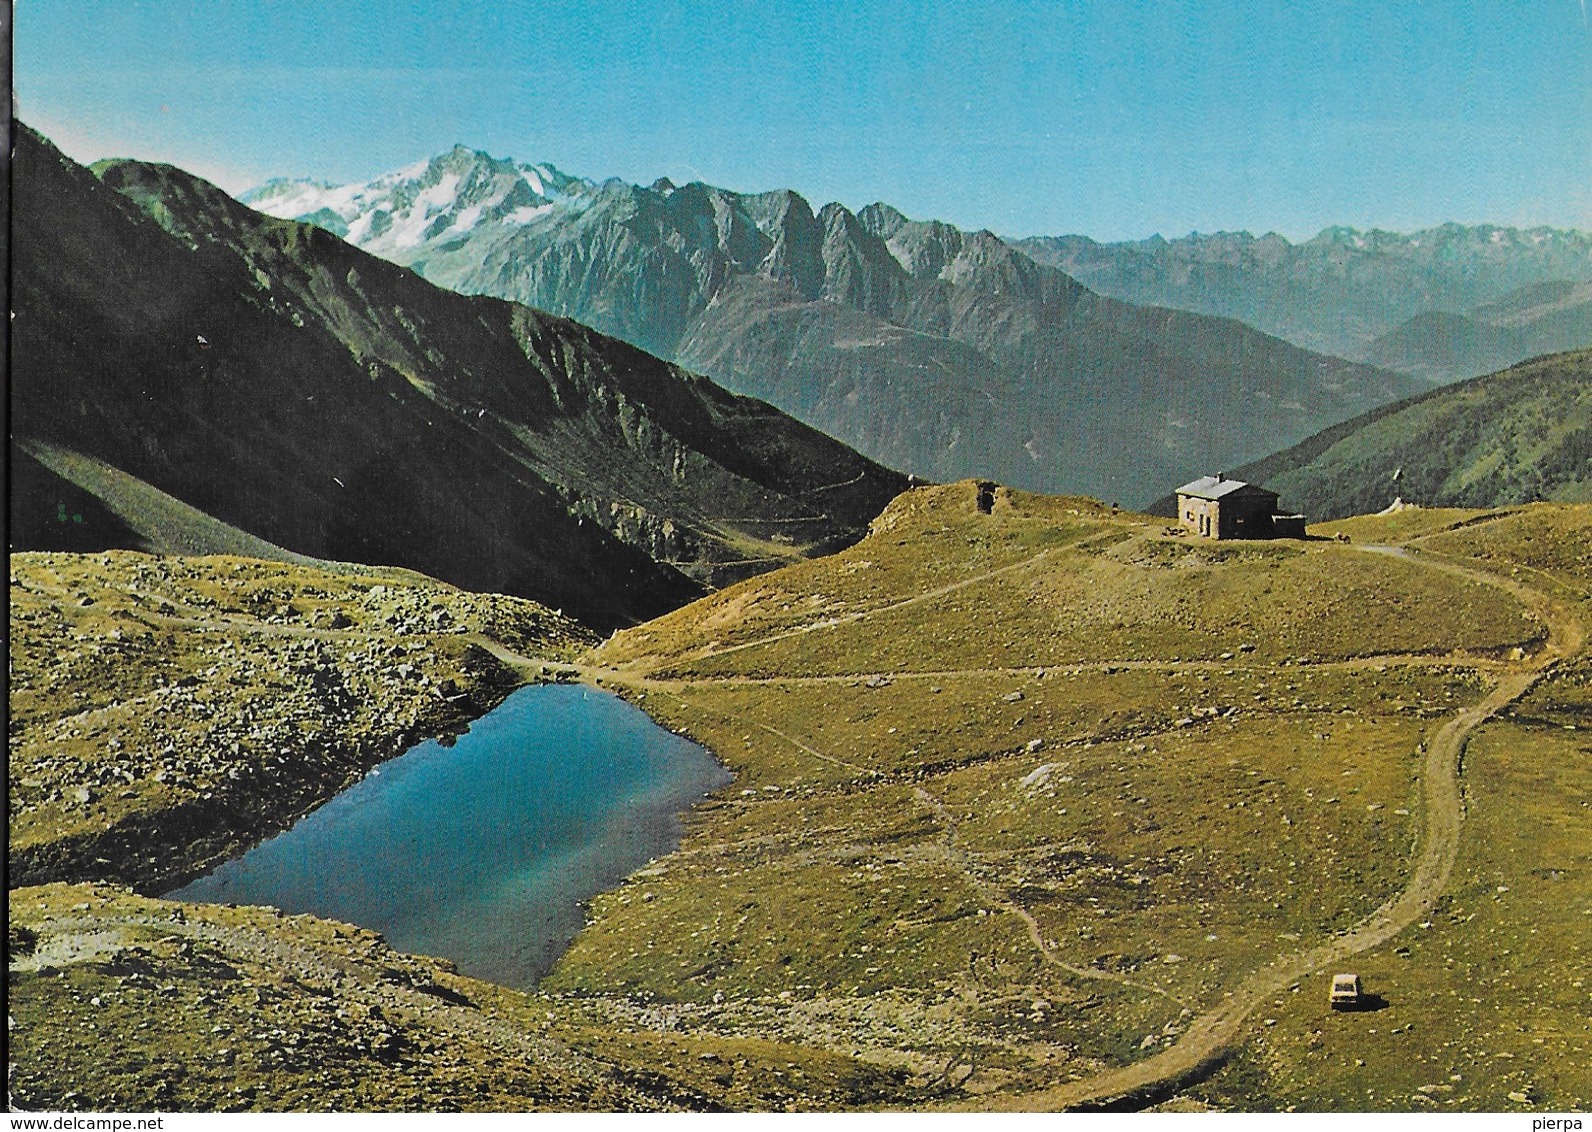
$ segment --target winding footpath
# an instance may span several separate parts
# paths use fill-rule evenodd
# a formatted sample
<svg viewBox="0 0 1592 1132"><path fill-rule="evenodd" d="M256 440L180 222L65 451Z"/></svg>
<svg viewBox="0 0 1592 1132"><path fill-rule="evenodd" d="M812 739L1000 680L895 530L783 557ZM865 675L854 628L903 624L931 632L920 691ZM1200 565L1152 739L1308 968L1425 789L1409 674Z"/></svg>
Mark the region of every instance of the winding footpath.
<svg viewBox="0 0 1592 1132"><path fill-rule="evenodd" d="M1357 551L1390 556L1506 591L1527 605L1547 626L1547 640L1535 655L1514 663L1466 657L1466 666L1496 674L1497 682L1478 703L1458 710L1431 738L1421 767L1422 799L1420 849L1408 884L1355 928L1315 946L1279 956L1235 985L1215 1007L1188 1021L1178 1041L1144 1060L1082 1079L1009 1098L979 1097L978 1106L1022 1110L1131 1109L1157 1102L1200 1080L1219 1067L1252 1011L1305 976L1385 943L1428 914L1445 889L1458 856L1464 807L1460 778L1463 753L1473 731L1525 695L1559 660L1576 655L1585 645L1586 631L1571 607L1512 577L1481 570L1434 552L1416 553L1402 547L1363 545ZM725 677L670 679L655 676L656 667L633 664L620 669L603 666L568 665L576 679L604 678L615 683L677 693L694 684L854 682L856 675L764 679ZM1045 552L902 601L725 647L711 648L668 662L693 661L756 647L942 595L978 581L1033 566L1051 552ZM1069 964L1047 947L1037 924L1023 909L1001 903L1025 921L1030 938L1046 961L1083 978L1106 978L1164 996L1163 988L1135 983L1115 973ZM1358 669L1387 664L1454 664L1456 658L1398 655L1353 658L1316 667ZM918 787L917 799L942 820L947 850L956 856L955 827L939 800ZM753 723L819 759L861 772L865 769L819 751L770 726ZM892 679L1026 673L1030 669L981 669L962 672L894 673ZM1209 662L1117 662L1111 668L1214 668ZM482 640L499 659L527 673L538 662ZM1106 665L1057 665L1054 670L1088 670Z"/></svg>
<svg viewBox="0 0 1592 1132"><path fill-rule="evenodd" d="M1093 967L1076 966L1063 960L1044 939L1039 923L1027 909L1006 897L1000 889L982 880L979 876L971 855L960 848L955 821L941 800L919 785L913 789L917 799L934 813L944 832L944 848L951 863L956 866L987 903L1021 920L1026 926L1028 937L1043 961L1077 977L1108 981L1164 997L1182 1007L1188 1004L1160 986L1131 979L1122 974Z"/></svg>
<svg viewBox="0 0 1592 1132"><path fill-rule="evenodd" d="M1063 547L1051 547L1025 558L938 586L896 601L852 611L843 615L801 625L730 645L712 645L644 667L634 663L628 667L646 675L668 668L717 658L773 644L810 633L853 623L883 613L887 613L929 602L974 585L1035 566Z"/></svg>

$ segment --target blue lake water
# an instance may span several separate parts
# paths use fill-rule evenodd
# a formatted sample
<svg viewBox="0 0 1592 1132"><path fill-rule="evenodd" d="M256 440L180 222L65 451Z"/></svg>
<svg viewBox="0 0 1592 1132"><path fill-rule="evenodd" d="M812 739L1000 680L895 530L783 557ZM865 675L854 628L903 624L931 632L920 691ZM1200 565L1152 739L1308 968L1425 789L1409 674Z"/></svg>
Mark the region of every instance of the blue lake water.
<svg viewBox="0 0 1592 1132"><path fill-rule="evenodd" d="M167 896L181 900L274 905L289 913L307 912L379 930L397 950L449 957L468 975L512 986L530 986L547 971L585 921L580 903L677 846L682 833L680 814L731 777L705 749L656 725L645 714L614 696L582 687L553 685L521 688L447 747L430 740L387 762L286 831Z"/></svg>

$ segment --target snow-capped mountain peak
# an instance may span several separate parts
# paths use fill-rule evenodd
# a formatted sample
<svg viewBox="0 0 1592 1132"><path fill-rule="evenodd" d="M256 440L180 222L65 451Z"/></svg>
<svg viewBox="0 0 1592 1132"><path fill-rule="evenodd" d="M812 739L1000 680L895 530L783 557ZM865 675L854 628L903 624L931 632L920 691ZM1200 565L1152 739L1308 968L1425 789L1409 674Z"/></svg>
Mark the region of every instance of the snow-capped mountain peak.
<svg viewBox="0 0 1592 1132"><path fill-rule="evenodd" d="M374 253L399 257L433 239L469 233L486 224L517 226L530 223L592 188L591 183L564 173L548 163L521 164L460 145L436 157L381 175L366 182L343 185L308 179L274 179L244 194L241 201L268 215L311 221Z"/></svg>

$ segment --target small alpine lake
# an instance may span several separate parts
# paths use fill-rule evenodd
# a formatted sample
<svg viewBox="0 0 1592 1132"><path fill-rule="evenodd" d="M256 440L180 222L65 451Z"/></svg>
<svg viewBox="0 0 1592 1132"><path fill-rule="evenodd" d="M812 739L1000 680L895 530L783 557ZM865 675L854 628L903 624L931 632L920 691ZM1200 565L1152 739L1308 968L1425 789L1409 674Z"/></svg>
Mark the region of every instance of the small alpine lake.
<svg viewBox="0 0 1592 1132"><path fill-rule="evenodd" d="M679 845L682 812L732 778L703 747L660 727L641 711L610 694L577 685L537 685L517 690L449 745L430 740L383 764L287 830L166 896L177 900L273 905L289 913L310 913L380 931L397 950L447 957L465 974L506 985L528 987L547 972L585 921L581 903Z"/></svg>

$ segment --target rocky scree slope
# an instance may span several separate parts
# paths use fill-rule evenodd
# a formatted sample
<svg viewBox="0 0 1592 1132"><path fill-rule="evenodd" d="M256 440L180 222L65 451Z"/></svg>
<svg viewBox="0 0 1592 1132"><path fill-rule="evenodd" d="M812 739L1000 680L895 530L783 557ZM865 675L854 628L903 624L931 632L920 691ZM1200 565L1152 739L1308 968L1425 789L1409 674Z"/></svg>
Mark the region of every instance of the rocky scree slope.
<svg viewBox="0 0 1592 1132"><path fill-rule="evenodd" d="M590 182L461 148L361 186L272 181L244 198L268 213L310 220L461 292L499 295L567 315L709 375L740 392L762 397L889 464L936 479L987 476L1038 490L1082 491L1109 499L1146 502L1191 468L1229 467L1255 457L1282 437L1297 437L1420 388L1401 376L1310 353L1228 320L1134 306L1099 295L984 232L968 233L938 222L915 222L882 203L855 213L834 202L815 211L795 192L738 193L701 184Z"/></svg>
<svg viewBox="0 0 1592 1132"><path fill-rule="evenodd" d="M115 551L96 555L26 552L11 557L8 839L11 884L107 879L163 892L292 822L380 762L429 736L460 727L498 702L520 680L481 643L556 660L595 640L590 631L525 598L467 592L404 572L355 574L239 557L181 558Z"/></svg>
<svg viewBox="0 0 1592 1132"><path fill-rule="evenodd" d="M15 1106L46 1110L334 1110L839 1108L910 1099L904 1075L842 1055L778 1045L757 1037L715 1040L606 1026L581 1000L517 991L462 977L447 960L397 954L373 931L273 909L150 899L280 829L420 738L459 729L525 678L565 679L576 671L563 662L598 639L584 627L526 599L466 592L407 572L339 571L232 556L178 557L115 551L99 554L21 552L10 559L11 712L9 716L8 1083Z"/></svg>
<svg viewBox="0 0 1592 1132"><path fill-rule="evenodd" d="M577 1001L508 989L461 976L447 960L396 953L373 931L270 908L183 904L140 897L110 886L54 884L13 890L8 983L10 1097L17 1108L53 1111L604 1111L851 1108L915 1100L896 1075L846 1056L822 1055L753 1038L707 1041L661 1032L617 1031L590 1024Z"/></svg>
<svg viewBox="0 0 1592 1132"><path fill-rule="evenodd" d="M466 587L531 595L604 629L656 614L731 578L852 541L905 480L762 403L726 393L712 383L579 325L500 300L457 296L309 226L266 218L181 170L129 161L79 167L26 127L19 129L14 167L16 312L12 330L12 430L23 451L66 453L116 470L224 523L294 552L321 558L407 566ZM18 530L39 540L18 545L55 547L63 485L59 475L30 468L33 493L13 498ZM113 525L101 546L134 540Z"/></svg>

